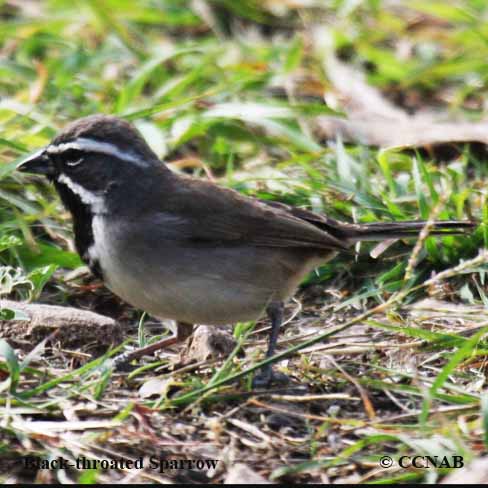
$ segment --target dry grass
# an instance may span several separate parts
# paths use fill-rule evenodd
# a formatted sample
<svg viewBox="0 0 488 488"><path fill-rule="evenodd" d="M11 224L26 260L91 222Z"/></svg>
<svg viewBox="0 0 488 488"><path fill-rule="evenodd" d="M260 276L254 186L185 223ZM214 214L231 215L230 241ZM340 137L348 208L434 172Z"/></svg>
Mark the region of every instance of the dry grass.
<svg viewBox="0 0 488 488"><path fill-rule="evenodd" d="M0 5L0 297L88 309L114 318L125 330L127 342L107 350L95 334L66 346L59 335L25 349L0 341L0 481L52 483L219 482L229 479L242 481L387 483L392 482L437 482L449 469L405 469L397 466L400 455L463 456L465 464L483 455L488 444L488 404L485 391L488 313L486 252L478 252L488 244L486 194L488 175L484 138L473 131L484 118L488 83L486 5L483 1L437 2L337 2L331 7L299 1L261 2L150 0L123 0L19 2L11 0ZM68 121L95 112L113 113L134 121L160 157L175 170L210 179L260 198L278 200L353 221L476 218L482 223L472 235L434 239L424 234L417 243L396 242L376 249L363 245L356 256L342 255L308 278L299 292L301 309L291 302L275 363L295 381L290 387L261 392L251 389L251 376L262 362L268 323L238 324L233 331L238 346L229 357L184 364L178 347L133 365L129 372L114 372L109 359L119 351L157 338L166 331L116 298L84 272L73 248L70 220L51 188L40 180L14 173L17 160L45 143ZM366 146L360 136L373 134L377 143L398 138L397 124L372 123L372 99L381 104L381 118L389 111L412 124L429 121L429 134L439 134L439 120L464 120L462 140L479 144L443 144L431 145L409 137L408 148ZM44 459L143 460L143 469L36 469L23 461L31 455ZM348 131L325 138L318 121L330 120ZM151 469L151 457L180 462L181 469ZM359 91L340 81L339 73L362 73ZM215 469L189 469L184 460L219 460ZM21 310L0 308L0 321L25 320ZM381 456L391 456L395 463L388 470L379 466Z"/></svg>

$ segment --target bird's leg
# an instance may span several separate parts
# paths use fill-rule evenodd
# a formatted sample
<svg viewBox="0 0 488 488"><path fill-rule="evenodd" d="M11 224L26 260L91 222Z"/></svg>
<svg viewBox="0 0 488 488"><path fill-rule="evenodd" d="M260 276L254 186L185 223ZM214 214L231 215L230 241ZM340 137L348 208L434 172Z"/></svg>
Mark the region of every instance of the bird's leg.
<svg viewBox="0 0 488 488"><path fill-rule="evenodd" d="M271 329L269 337L268 348L266 355L266 359L272 357L275 353L276 346L281 324L282 324L283 319L284 304L280 300L279 302L271 302L266 310L267 314L271 321ZM266 364L261 370L259 374L254 377L253 382L253 387L259 388L268 386L272 383L278 383L283 384L289 382L289 378L285 375L274 371L271 364Z"/></svg>
<svg viewBox="0 0 488 488"><path fill-rule="evenodd" d="M148 355L167 347L184 341L193 333L193 325L191 324L180 322L176 322L176 330L174 335L159 341L132 351L120 354L113 359L113 364L116 369L122 369L122 366L135 359L137 359L145 355Z"/></svg>

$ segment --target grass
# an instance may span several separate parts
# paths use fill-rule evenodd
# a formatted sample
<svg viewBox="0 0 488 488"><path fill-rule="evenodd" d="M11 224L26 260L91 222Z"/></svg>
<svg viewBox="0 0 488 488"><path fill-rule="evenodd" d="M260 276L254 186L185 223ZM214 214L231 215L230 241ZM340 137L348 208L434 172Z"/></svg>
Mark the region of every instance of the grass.
<svg viewBox="0 0 488 488"><path fill-rule="evenodd" d="M73 250L70 220L52 189L41 179L18 174L13 170L21 158L49 141L63 125L81 116L103 111L133 121L160 157L175 170L210 178L245 194L305 207L348 221L479 218L481 225L472 235L426 239L418 245L398 241L374 260L369 254L373 246L362 245L358 256L341 255L307 278L298 296L304 308L283 330L279 353L272 361L308 389L303 396L280 390L257 394L249 387L252 374L262 363L266 323L240 324L233 330L238 345L228 359L187 366L174 363L174 349L128 373L114 373L109 361L126 343L97 358L86 349L68 350L55 341L38 343L31 353L0 343L0 481L27 482L222 482L241 462L262 478L289 483L339 481L356 483L435 482L449 474L450 469L380 469L380 456L462 455L466 464L484 453L488 445L486 385L487 254L478 250L488 245L486 194L488 171L485 148L476 143L413 149L371 147L318 137L313 124L317 115L343 115L344 106L323 67L323 53L314 43L312 32L317 23L340 60L365 73L367 82L407 112L438 111L460 120L482 120L488 85L488 31L486 2L461 0L455 4L417 1L395 7L386 1L314 3L207 0L74 1L48 0L41 2L3 2L0 11L0 296L89 309L112 316L128 327L128 342L135 344L152 341L150 321L108 293L86 274L73 273L82 264ZM21 461L28 456L146 459L145 470L27 470ZM149 469L150 456L167 459L219 459L216 471ZM141 396L140 387L155 378L160 381L153 396ZM17 310L1 309L2 320L22 319Z"/></svg>

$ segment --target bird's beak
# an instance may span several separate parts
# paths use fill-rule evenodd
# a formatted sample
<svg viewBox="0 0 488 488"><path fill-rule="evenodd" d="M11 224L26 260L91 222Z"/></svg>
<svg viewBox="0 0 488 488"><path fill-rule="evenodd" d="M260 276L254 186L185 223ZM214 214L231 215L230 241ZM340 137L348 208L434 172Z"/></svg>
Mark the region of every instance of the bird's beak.
<svg viewBox="0 0 488 488"><path fill-rule="evenodd" d="M45 148L40 150L29 156L18 164L16 168L19 171L23 172L39 174L49 176L53 176L55 173L55 169L53 164L51 160L46 152Z"/></svg>

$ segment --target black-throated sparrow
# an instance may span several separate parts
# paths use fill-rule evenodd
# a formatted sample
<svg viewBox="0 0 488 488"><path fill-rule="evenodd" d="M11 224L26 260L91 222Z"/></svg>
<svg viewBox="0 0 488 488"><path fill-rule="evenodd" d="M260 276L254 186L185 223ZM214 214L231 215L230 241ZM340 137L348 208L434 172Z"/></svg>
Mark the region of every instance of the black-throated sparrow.
<svg viewBox="0 0 488 488"><path fill-rule="evenodd" d="M341 222L308 211L274 202L263 202L213 184L175 174L162 164L135 128L125 121L112 116L94 115L75 121L64 130L46 147L29 157L18 166L18 170L46 175L54 184L64 204L72 212L76 249L95 274L101 277L112 291L132 305L146 311L155 317L175 319L179 325L175 336L124 356L126 360L181 340L191 332L191 324L217 325L257 319L266 310L272 323L267 356L273 356L282 318L283 302L291 296L304 276L314 268L361 240L379 240L417 235L425 221L381 223L359 225ZM473 228L475 224L469 221L439 221L432 227L439 233ZM268 367L261 374L259 384L272 381L273 371Z"/></svg>

